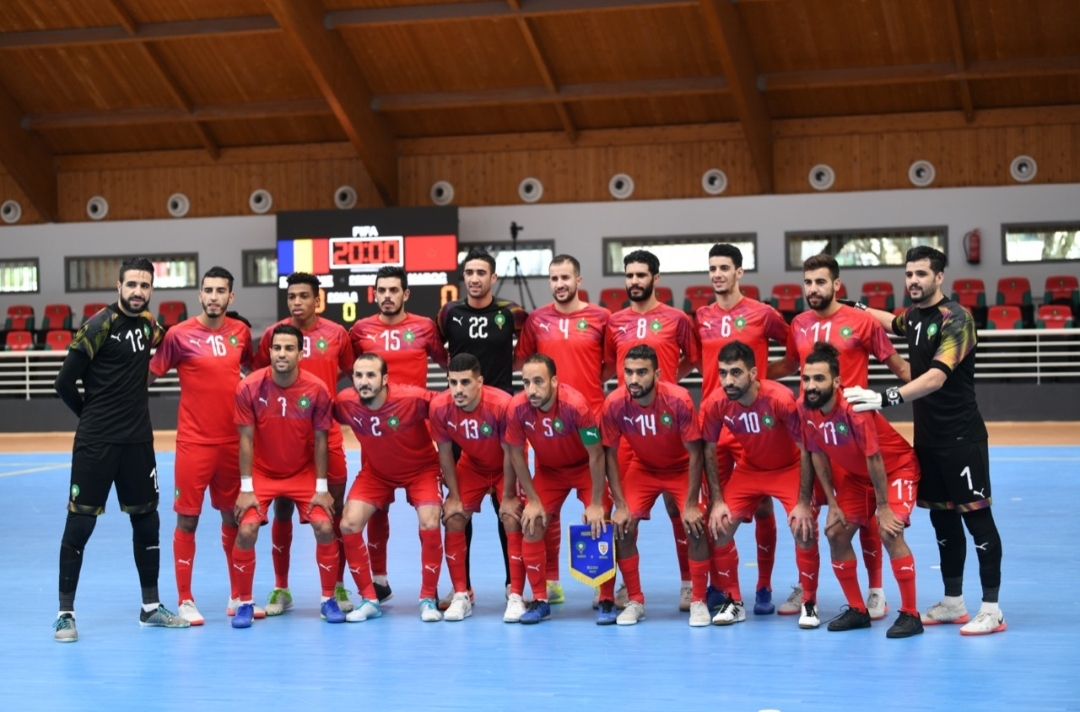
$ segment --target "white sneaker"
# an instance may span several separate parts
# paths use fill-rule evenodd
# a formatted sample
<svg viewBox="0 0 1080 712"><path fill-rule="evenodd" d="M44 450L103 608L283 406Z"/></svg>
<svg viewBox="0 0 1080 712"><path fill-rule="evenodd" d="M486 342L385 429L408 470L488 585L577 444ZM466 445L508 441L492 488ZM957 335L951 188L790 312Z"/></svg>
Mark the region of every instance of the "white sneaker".
<svg viewBox="0 0 1080 712"><path fill-rule="evenodd" d="M518 623L526 609L524 601L521 595L515 594L510 594L507 600L507 606L502 620L507 623Z"/></svg>
<svg viewBox="0 0 1080 712"><path fill-rule="evenodd" d="M346 622L362 622L374 618L382 617L382 612L378 602L367 599L361 599L361 603L346 615Z"/></svg>
<svg viewBox="0 0 1080 712"><path fill-rule="evenodd" d="M866 600L867 608L872 620L880 620L884 618L889 609L884 595L876 592L870 592Z"/></svg>
<svg viewBox="0 0 1080 712"><path fill-rule="evenodd" d="M712 619L713 624L722 626L729 625L745 621L745 607L742 601L734 601L729 598L721 607L719 611Z"/></svg>
<svg viewBox="0 0 1080 712"><path fill-rule="evenodd" d="M820 619L817 612L815 602L809 601L803 604L803 610L798 622L799 627L805 629L813 629L820 626Z"/></svg>
<svg viewBox="0 0 1080 712"><path fill-rule="evenodd" d="M178 615L182 618L188 621L190 625L195 626L203 625L206 622L192 600L188 599L181 602L178 611Z"/></svg>
<svg viewBox="0 0 1080 712"><path fill-rule="evenodd" d="M965 606L961 603L957 605L951 605L942 601L929 608L926 612L921 615L921 619L924 625L935 625L947 623L963 624L968 622L970 618Z"/></svg>
<svg viewBox="0 0 1080 712"><path fill-rule="evenodd" d="M705 627L710 625L712 620L711 616L705 603L701 601L695 601L691 603L689 619L689 625L692 627Z"/></svg>
<svg viewBox="0 0 1080 712"><path fill-rule="evenodd" d="M625 609L629 602L628 590L625 583L621 583L615 593L615 607L620 610Z"/></svg>
<svg viewBox="0 0 1080 712"><path fill-rule="evenodd" d="M422 622L437 622L442 620L442 614L437 607L437 601L433 598L425 598L419 601Z"/></svg>
<svg viewBox="0 0 1080 712"><path fill-rule="evenodd" d="M689 611L692 603L692 588L691 584L687 582L683 582L680 587L679 610L683 612Z"/></svg>
<svg viewBox="0 0 1080 712"><path fill-rule="evenodd" d="M278 588L274 588L269 595L268 599L268 603L265 609L265 615L272 616L280 615L293 607L293 598L289 589Z"/></svg>
<svg viewBox="0 0 1080 712"><path fill-rule="evenodd" d="M468 592L459 592L454 594L450 605L443 617L445 621L461 621L472 615L472 604Z"/></svg>
<svg viewBox="0 0 1080 712"><path fill-rule="evenodd" d="M634 625L645 618L645 608L644 604L631 600L616 619L616 623L621 626Z"/></svg>
<svg viewBox="0 0 1080 712"><path fill-rule="evenodd" d="M969 636L980 635L984 635L999 632L1006 630L1007 626L1002 612L999 609L997 612L985 611L981 611L968 623L962 626L960 630L960 634Z"/></svg>
<svg viewBox="0 0 1080 712"><path fill-rule="evenodd" d="M453 601L455 593L452 588L444 597L438 599L437 609L441 611L445 611L448 610Z"/></svg>
<svg viewBox="0 0 1080 712"><path fill-rule="evenodd" d="M791 615L798 614L802 611L802 607L803 590L801 585L793 585L791 593L787 599L777 607L777 613L781 615Z"/></svg>
<svg viewBox="0 0 1080 712"><path fill-rule="evenodd" d="M227 603L226 614L231 617L235 615L237 609L241 604L241 600L238 598L230 598ZM265 609L253 604L254 616L255 619L263 619L268 615ZM292 605L290 597L290 599L288 606L290 609Z"/></svg>

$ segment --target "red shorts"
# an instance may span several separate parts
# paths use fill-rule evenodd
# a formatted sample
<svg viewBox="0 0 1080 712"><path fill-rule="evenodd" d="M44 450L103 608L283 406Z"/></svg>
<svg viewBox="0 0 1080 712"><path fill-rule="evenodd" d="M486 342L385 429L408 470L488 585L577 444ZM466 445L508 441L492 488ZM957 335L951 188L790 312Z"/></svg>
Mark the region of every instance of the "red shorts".
<svg viewBox="0 0 1080 712"><path fill-rule="evenodd" d="M331 521L329 514L321 507L311 507L310 503L315 494L316 476L314 469L284 478L269 476L257 469L253 469L253 487L262 515L250 508L244 515L241 523L267 522L271 503L275 498L282 497L292 500L296 507L301 523Z"/></svg>
<svg viewBox="0 0 1080 712"><path fill-rule="evenodd" d="M477 468L475 464L463 454L456 466L457 483L462 504L465 511L475 513L480 512L483 501L489 493L494 492L501 501L503 495L504 479L504 473L501 467L496 471L483 471Z"/></svg>
<svg viewBox="0 0 1080 712"><path fill-rule="evenodd" d="M440 483L441 473L439 467L422 471L407 480L393 480L385 478L371 469L365 468L361 469L348 492L347 499L365 502L374 506L378 509L386 509L394 499L394 491L399 488L405 489L408 503L415 508L428 505L441 506L442 496Z"/></svg>
<svg viewBox="0 0 1080 712"><path fill-rule="evenodd" d="M201 514L205 491L209 488L211 506L218 511L232 509L239 493L240 480L238 455L239 441L211 444L200 444L176 441L175 470L174 511L180 515L197 516Z"/></svg>
<svg viewBox="0 0 1080 712"><path fill-rule="evenodd" d="M346 459L343 442L339 436L336 442L331 438L328 443L328 470L327 477L328 485L345 485L347 481L347 468Z"/></svg>
<svg viewBox="0 0 1080 712"><path fill-rule="evenodd" d="M563 504L572 490L577 490L577 497L585 506L589 506L591 502L592 482L589 465L576 470L561 470L555 471L538 469L533 479L533 485L546 513L553 514L560 512ZM606 512L611 510L612 502L609 491L605 485L603 506Z"/></svg>
<svg viewBox="0 0 1080 712"><path fill-rule="evenodd" d="M780 500L786 512L790 513L798 501L800 482L800 467L798 463L786 469L768 471L756 470L741 466L737 467L728 482L723 488L723 496L733 519L749 522L763 498L774 497Z"/></svg>
<svg viewBox="0 0 1080 712"><path fill-rule="evenodd" d="M875 491L869 477L845 473L841 479L834 478L837 503L848 521L865 526L875 521L877 508ZM905 525L910 525L910 515L916 500L920 471L916 469L904 469L887 475L888 506Z"/></svg>
<svg viewBox="0 0 1080 712"><path fill-rule="evenodd" d="M636 519L650 519L650 514L657 498L666 492L673 496L681 513L684 508L687 497L689 475L685 469L677 472L655 473L645 469L635 460L622 477L620 483L631 515Z"/></svg>

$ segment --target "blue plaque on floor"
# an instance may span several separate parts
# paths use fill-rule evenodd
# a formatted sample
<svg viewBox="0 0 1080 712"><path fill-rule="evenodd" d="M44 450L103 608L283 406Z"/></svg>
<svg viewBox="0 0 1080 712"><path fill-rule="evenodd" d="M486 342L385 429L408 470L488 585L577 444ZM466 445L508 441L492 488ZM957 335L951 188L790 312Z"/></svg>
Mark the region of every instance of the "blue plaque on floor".
<svg viewBox="0 0 1080 712"><path fill-rule="evenodd" d="M613 527L609 524L599 538L593 539L590 525L569 525L569 563L572 577L592 587L597 587L601 584L614 578L616 573L616 563Z"/></svg>

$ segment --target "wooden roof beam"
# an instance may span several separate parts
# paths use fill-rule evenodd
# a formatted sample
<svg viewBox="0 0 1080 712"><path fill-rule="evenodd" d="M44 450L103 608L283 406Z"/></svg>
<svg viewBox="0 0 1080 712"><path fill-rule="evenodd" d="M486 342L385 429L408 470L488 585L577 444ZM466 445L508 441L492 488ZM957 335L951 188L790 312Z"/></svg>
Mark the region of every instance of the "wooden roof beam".
<svg viewBox="0 0 1080 712"><path fill-rule="evenodd" d="M507 0L508 5L515 11L516 15L515 19L542 80L548 91L555 98L554 107L564 131L572 144L576 141L577 131L565 103L558 99L559 90L553 73L527 18L520 14L522 6L521 0Z"/></svg>
<svg viewBox="0 0 1080 712"><path fill-rule="evenodd" d="M21 125L22 110L6 90L0 87L0 163L46 222L55 222L58 218L58 191L54 157L40 136L27 132Z"/></svg>
<svg viewBox="0 0 1080 712"><path fill-rule="evenodd" d="M136 25L134 34L124 25L100 27L63 29L0 33L0 49L38 49L56 47L117 43L128 44L136 42L178 40L218 35L247 35L279 32L280 28L272 16L256 16L155 23Z"/></svg>
<svg viewBox="0 0 1080 712"><path fill-rule="evenodd" d="M960 29L959 14L955 0L945 0L943 11L945 16L950 48L952 52L956 69L962 74L966 71L966 60L962 40L962 33ZM957 85L965 118L970 124L974 119L974 106L970 86L966 78L961 78Z"/></svg>
<svg viewBox="0 0 1080 712"><path fill-rule="evenodd" d="M294 45L364 165L384 203L390 207L398 201L398 177L395 138L385 120L371 109L372 93L342 36L324 27L322 3L306 0L267 0L267 6Z"/></svg>
<svg viewBox="0 0 1080 712"><path fill-rule="evenodd" d="M760 190L764 193L772 193L774 189L773 166L772 126L762 92L758 86L757 75L747 36L736 8L730 0L700 0L699 4L708 34L712 40L729 86L732 99L746 138Z"/></svg>
<svg viewBox="0 0 1080 712"><path fill-rule="evenodd" d="M389 25L449 22L517 16L531 18L543 16L569 15L585 12L694 7L698 0L520 0L519 7L511 7L503 0L476 2L453 2L437 4L421 4L391 7L337 10L326 13L325 20L327 28L333 28L360 25Z"/></svg>
<svg viewBox="0 0 1080 712"><path fill-rule="evenodd" d="M22 127L26 130L46 130L114 126L126 126L242 120L328 115L332 113L324 98L194 106L190 111L180 107L147 107L102 111L28 115L22 118Z"/></svg>

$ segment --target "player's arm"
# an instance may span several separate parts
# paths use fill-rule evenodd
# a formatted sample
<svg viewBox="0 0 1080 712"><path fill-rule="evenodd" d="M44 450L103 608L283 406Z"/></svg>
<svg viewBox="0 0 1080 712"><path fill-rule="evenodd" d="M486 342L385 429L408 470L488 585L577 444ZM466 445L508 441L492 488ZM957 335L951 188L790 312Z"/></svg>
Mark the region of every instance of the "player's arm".
<svg viewBox="0 0 1080 712"><path fill-rule="evenodd" d="M893 373L902 381L906 383L911 382L911 372L909 362L902 358L898 353L894 353L885 360L885 364L889 369Z"/></svg>
<svg viewBox="0 0 1080 712"><path fill-rule="evenodd" d="M316 488L315 493L310 502L309 512L316 506L322 507L329 517L333 518L334 512L334 505L332 496L328 493L328 430L315 430L315 443L314 458L316 473Z"/></svg>
<svg viewBox="0 0 1080 712"><path fill-rule="evenodd" d="M603 446L598 437L591 442L582 441L589 455L589 467L592 486L591 499L591 504L587 506L583 518L583 523L591 526L593 539L598 538L606 528L605 518L607 514L604 510L603 503L606 480L606 458Z"/></svg>
<svg viewBox="0 0 1080 712"><path fill-rule="evenodd" d="M867 457L867 469L875 491L878 525L881 531L894 537L902 534L905 527L904 523L898 519L888 504L888 485L887 474L882 456L880 451Z"/></svg>
<svg viewBox="0 0 1080 712"><path fill-rule="evenodd" d="M696 538L705 534L706 523L698 505L698 497L700 492L703 463L703 446L701 440L683 441L684 447L689 455L688 472L688 487L687 500L683 509L682 521L688 533Z"/></svg>
<svg viewBox="0 0 1080 712"><path fill-rule="evenodd" d="M240 522L248 509L255 508L260 515L262 514L253 490L252 479L253 451L253 441L254 425L238 425L239 437L239 467L241 486L237 501L234 508L235 521Z"/></svg>
<svg viewBox="0 0 1080 712"><path fill-rule="evenodd" d="M896 316L890 312L869 307L860 301L845 299L837 299L839 303L864 311L878 321L887 332L894 333L893 326Z"/></svg>
<svg viewBox="0 0 1080 712"><path fill-rule="evenodd" d="M845 399L852 404L854 412L873 411L925 397L939 390L946 382L948 374L941 365L934 363L928 371L917 378L899 387L891 387L880 393L872 390L856 387L844 389Z"/></svg>
<svg viewBox="0 0 1080 712"><path fill-rule="evenodd" d="M91 363L91 357L82 350L69 350L54 383L54 389L62 400L77 417L81 417L84 401L79 391L77 383L83 376Z"/></svg>
<svg viewBox="0 0 1080 712"><path fill-rule="evenodd" d="M768 363L766 371L766 379L773 380L777 380L796 373L799 368L799 362L797 358L793 359L786 355L785 357Z"/></svg>
<svg viewBox="0 0 1080 712"><path fill-rule="evenodd" d="M617 455L618 449L617 445L613 447L605 445L606 471L608 484L611 491L614 504L614 510L611 519L617 537L621 537L628 532L630 524L632 518L621 486L621 477Z"/></svg>
<svg viewBox="0 0 1080 712"><path fill-rule="evenodd" d="M814 467L811 456L800 444L800 479L798 499L795 506L789 514L789 525L796 538L803 541L814 539L815 514L812 501L813 495Z"/></svg>
<svg viewBox="0 0 1080 712"><path fill-rule="evenodd" d="M530 475L523 446L510 445L510 453L513 469L517 482L525 493L528 501L520 515L520 519L523 532L532 535L535 526L537 533L544 531L547 525L547 517ZM505 489L503 503L500 507L500 517L504 514L503 508L507 503L512 491Z"/></svg>
<svg viewBox="0 0 1080 712"><path fill-rule="evenodd" d="M839 506L835 496L835 489L830 460L824 453L812 452L811 457L813 468L824 491L828 506L828 512L825 529L826 533L834 526L839 525L847 527L848 523L846 516Z"/></svg>
<svg viewBox="0 0 1080 712"><path fill-rule="evenodd" d="M703 464L709 492L709 517L708 524L710 536L715 539L726 532L731 521L730 511L723 499L719 478L719 474L717 458L717 442L706 436L703 447ZM695 492L691 489L688 493L688 505ZM700 481L697 489L700 491Z"/></svg>
<svg viewBox="0 0 1080 712"><path fill-rule="evenodd" d="M456 465L453 453L453 446L451 442L438 442L437 446L440 465L444 483L447 487L448 493L443 506L443 520L444 524L454 516L464 516L464 512L460 497L460 493L456 477Z"/></svg>

